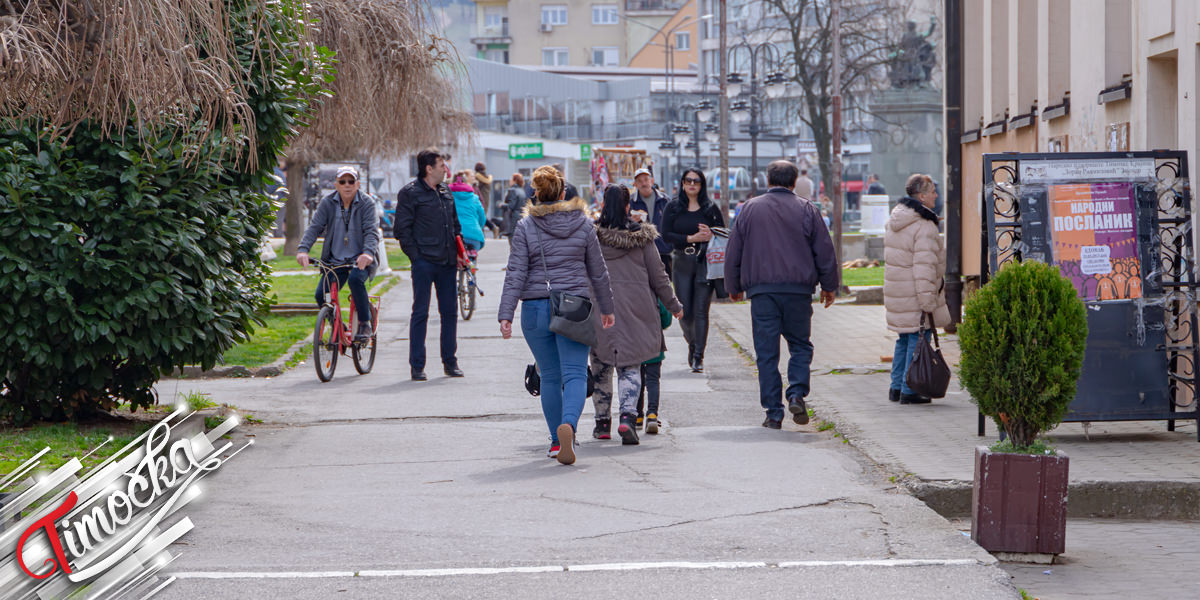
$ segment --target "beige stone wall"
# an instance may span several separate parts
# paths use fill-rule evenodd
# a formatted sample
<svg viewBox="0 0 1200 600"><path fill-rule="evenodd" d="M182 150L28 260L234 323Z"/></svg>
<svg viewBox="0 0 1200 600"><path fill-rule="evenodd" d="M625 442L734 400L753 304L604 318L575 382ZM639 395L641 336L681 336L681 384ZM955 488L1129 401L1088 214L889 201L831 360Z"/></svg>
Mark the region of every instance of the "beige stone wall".
<svg viewBox="0 0 1200 600"><path fill-rule="evenodd" d="M568 48L570 66L589 66L593 47L614 47L618 49L620 66L627 64L628 58L625 46L626 26L621 18L613 25L592 25L592 4L616 4L620 14L624 14L623 0L587 1L573 0L543 1L539 0L512 0L508 3L510 31L514 42L510 49L510 64L542 65L542 48ZM540 32L542 5L565 5L568 9L568 25L556 26L548 33Z"/></svg>

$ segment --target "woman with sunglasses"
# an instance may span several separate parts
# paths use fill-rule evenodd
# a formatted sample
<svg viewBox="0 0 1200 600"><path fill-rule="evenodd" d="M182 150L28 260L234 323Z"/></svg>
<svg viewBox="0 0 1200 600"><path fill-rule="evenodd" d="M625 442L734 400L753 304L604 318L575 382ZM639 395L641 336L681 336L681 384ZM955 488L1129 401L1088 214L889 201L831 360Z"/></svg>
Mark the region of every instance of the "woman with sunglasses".
<svg viewBox="0 0 1200 600"><path fill-rule="evenodd" d="M685 169L681 178L678 197L669 203L663 215L663 239L673 246L673 282L676 295L683 305L683 316L680 320L682 330L689 347L689 365L694 373L702 373L704 356L708 334L709 311L715 288L707 276L706 249L713 235L712 227L724 227L725 223L719 207L709 199L705 176L697 167Z"/></svg>

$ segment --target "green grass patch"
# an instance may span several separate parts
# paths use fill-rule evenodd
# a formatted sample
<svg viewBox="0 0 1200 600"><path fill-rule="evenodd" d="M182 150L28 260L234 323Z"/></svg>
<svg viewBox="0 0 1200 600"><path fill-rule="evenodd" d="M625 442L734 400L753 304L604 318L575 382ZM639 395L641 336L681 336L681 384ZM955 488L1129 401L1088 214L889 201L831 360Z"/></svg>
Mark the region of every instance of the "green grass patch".
<svg viewBox="0 0 1200 600"><path fill-rule="evenodd" d="M296 366L302 362L312 354L312 350L313 348L311 342L304 345L292 355L285 364L285 369L290 369Z"/></svg>
<svg viewBox="0 0 1200 600"><path fill-rule="evenodd" d="M820 431L827 431L835 428L835 424L830 421L821 421L817 428L819 432Z"/></svg>
<svg viewBox="0 0 1200 600"><path fill-rule="evenodd" d="M80 458L85 471L103 462L152 426L152 422L131 421L127 422L98 425L68 423L46 424L22 428L0 427L0 474L8 474L45 447L49 447L50 451L40 459L38 470L53 470L63 465L72 458ZM113 439L86 459L82 457L105 442L111 435Z"/></svg>
<svg viewBox="0 0 1200 600"><path fill-rule="evenodd" d="M401 250L398 242L393 239L384 239L389 267L395 270L408 270L411 266L407 256ZM296 260L294 256L286 256L282 254L282 249L277 249L277 257L265 263L275 272L303 270ZM323 242L317 241L309 251L310 257L320 258ZM309 270L314 269L310 265Z"/></svg>
<svg viewBox="0 0 1200 600"><path fill-rule="evenodd" d="M883 285L884 281L884 266L879 267L851 268L842 270L842 275L843 285L850 286L870 286L879 287Z"/></svg>
<svg viewBox="0 0 1200 600"><path fill-rule="evenodd" d="M265 318L265 326L257 326L250 339L235 346L225 353L224 358L225 364L257 367L269 364L279 358L296 342L312 334L316 318L310 315L270 315ZM285 279L294 279L297 277L288 277Z"/></svg>

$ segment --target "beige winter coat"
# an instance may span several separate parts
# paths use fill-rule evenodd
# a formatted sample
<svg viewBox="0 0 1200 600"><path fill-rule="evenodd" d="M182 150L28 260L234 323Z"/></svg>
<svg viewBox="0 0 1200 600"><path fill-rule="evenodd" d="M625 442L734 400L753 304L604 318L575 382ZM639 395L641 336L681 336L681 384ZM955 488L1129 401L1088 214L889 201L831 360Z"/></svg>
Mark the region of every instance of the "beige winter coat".
<svg viewBox="0 0 1200 600"><path fill-rule="evenodd" d="M939 233L936 222L920 214L903 200L892 212L885 231L885 272L883 294L888 329L900 333L911 333L919 330L922 313L932 313L936 327L947 327L951 321L944 294L945 253L943 240ZM925 208L924 213L933 217L932 212ZM905 197L908 202L919 202Z"/></svg>

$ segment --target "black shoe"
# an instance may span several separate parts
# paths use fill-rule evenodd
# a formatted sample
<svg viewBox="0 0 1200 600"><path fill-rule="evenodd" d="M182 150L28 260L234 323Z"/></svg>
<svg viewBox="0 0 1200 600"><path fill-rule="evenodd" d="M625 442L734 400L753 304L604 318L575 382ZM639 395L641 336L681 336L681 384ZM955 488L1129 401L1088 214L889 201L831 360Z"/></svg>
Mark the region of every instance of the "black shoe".
<svg viewBox="0 0 1200 600"><path fill-rule="evenodd" d="M622 414L620 418L620 423L618 427L618 433L622 440L622 445L638 445L639 441L636 429L636 415L632 414Z"/></svg>
<svg viewBox="0 0 1200 600"><path fill-rule="evenodd" d="M611 417L595 418L595 426L593 430L593 438L605 440L611 439Z"/></svg>
<svg viewBox="0 0 1200 600"><path fill-rule="evenodd" d="M899 398L899 404L926 404L931 403L931 398L917 394L901 394Z"/></svg>
<svg viewBox="0 0 1200 600"><path fill-rule="evenodd" d="M793 421L797 424L803 425L809 423L809 417L804 399L799 397L794 397L789 399L788 409L792 416Z"/></svg>
<svg viewBox="0 0 1200 600"><path fill-rule="evenodd" d="M697 357L692 360L692 373L704 373L703 361L702 357Z"/></svg>
<svg viewBox="0 0 1200 600"><path fill-rule="evenodd" d="M769 417L767 417L762 424L762 426L767 428L774 429L781 429L782 424L781 420L774 420Z"/></svg>
<svg viewBox="0 0 1200 600"><path fill-rule="evenodd" d="M427 376L423 369L413 368L411 370L411 379L414 381L427 381Z"/></svg>
<svg viewBox="0 0 1200 600"><path fill-rule="evenodd" d="M901 393L899 389L889 388L889 401L896 402L900 400Z"/></svg>
<svg viewBox="0 0 1200 600"><path fill-rule="evenodd" d="M354 340L355 342L366 342L372 337L373 331L371 323L367 322L359 322Z"/></svg>
<svg viewBox="0 0 1200 600"><path fill-rule="evenodd" d="M444 366L444 372L446 376L451 377L464 377L463 371L455 364L448 364Z"/></svg>

